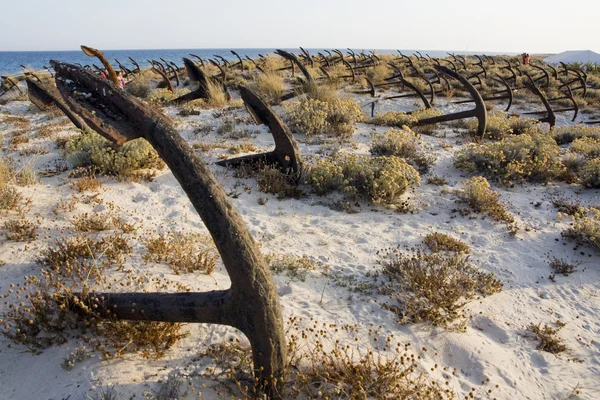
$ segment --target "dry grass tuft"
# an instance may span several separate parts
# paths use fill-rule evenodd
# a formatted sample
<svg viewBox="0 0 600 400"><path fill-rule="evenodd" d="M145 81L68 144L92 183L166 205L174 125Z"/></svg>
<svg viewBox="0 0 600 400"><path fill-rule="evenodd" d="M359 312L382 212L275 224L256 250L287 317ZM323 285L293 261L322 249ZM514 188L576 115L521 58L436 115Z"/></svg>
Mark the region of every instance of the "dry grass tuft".
<svg viewBox="0 0 600 400"><path fill-rule="evenodd" d="M437 253L442 251L446 251L460 253L469 254L470 250L469 246L465 243L446 234L435 232L426 235L424 239L424 243L433 253Z"/></svg>
<svg viewBox="0 0 600 400"><path fill-rule="evenodd" d="M37 239L38 235L38 225L30 221L24 219L16 220L7 221L2 227L7 231L5 235L7 240L20 241L27 242L32 241Z"/></svg>
<svg viewBox="0 0 600 400"><path fill-rule="evenodd" d="M278 275L285 274L289 279L288 283L295 281L305 281L308 274L316 269L315 265L306 255L300 256L296 256L285 254L279 254L273 253L266 256L265 257L267 264L272 272Z"/></svg>
<svg viewBox="0 0 600 400"><path fill-rule="evenodd" d="M0 310L0 317L3 321L0 333L15 343L23 345L37 353L52 345L64 343L75 335L79 336L92 348L106 358L122 356L126 352L137 352L146 357L160 357L174 344L187 334L181 332L182 324L140 321L118 321L110 313L102 314L96 311L98 299L91 299L87 296L94 288L111 289L113 283L104 274L104 270L120 263L120 259L131 252L131 248L121 236L110 236L99 239L92 239L88 237L76 237L57 239L55 246L48 248L40 253L39 263L43 267L39 276L25 276L24 281L13 286L3 295L4 303ZM154 286L172 286L171 290L182 291L188 289L182 285L167 283L160 279L150 281L147 277L128 274L119 287L120 292L124 286L140 292Z"/></svg>
<svg viewBox="0 0 600 400"><path fill-rule="evenodd" d="M273 72L268 72L257 75L250 87L254 92L260 95L270 104L279 104L281 96L285 93L285 86L283 77Z"/></svg>
<svg viewBox="0 0 600 400"><path fill-rule="evenodd" d="M564 325L559 322L560 327L554 328L547 324L542 327L541 323L536 325L532 323L527 328L540 342L537 348L539 350L545 351L553 354L557 354L568 350L568 347L563 343L563 339L562 339L556 335Z"/></svg>
<svg viewBox="0 0 600 400"><path fill-rule="evenodd" d="M384 307L394 312L402 323L426 321L434 324L448 327L461 316L460 312L463 306L478 294L486 296L501 291L502 284L493 274L480 271L469 262L468 256L459 253L455 254L446 252L438 253L426 253L419 249L409 252L405 252L398 248L384 250L378 262L383 268L383 273L389 278L389 282L379 290L394 300L394 304L386 304Z"/></svg>
<svg viewBox="0 0 600 400"><path fill-rule="evenodd" d="M144 260L154 262L168 264L176 274L197 272L201 272L207 274L211 274L216 266L219 256L215 248L211 237L208 235L171 231L167 233L149 238L144 242L147 252L143 257Z"/></svg>

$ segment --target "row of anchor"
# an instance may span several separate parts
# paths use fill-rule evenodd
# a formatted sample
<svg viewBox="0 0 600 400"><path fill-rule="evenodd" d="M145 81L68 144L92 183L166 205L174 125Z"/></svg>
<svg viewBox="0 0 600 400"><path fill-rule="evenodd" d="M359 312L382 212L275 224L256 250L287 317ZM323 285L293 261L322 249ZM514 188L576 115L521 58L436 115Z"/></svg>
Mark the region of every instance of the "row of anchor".
<svg viewBox="0 0 600 400"><path fill-rule="evenodd" d="M279 49L274 53L283 58L288 65L277 69L276 72L289 72L291 90L279 99L284 101L299 95L308 83L332 80L332 70L341 66L346 72L335 77L351 84L364 83L365 89L351 90L355 93L369 95L372 99L362 106L370 108L371 116L375 115L376 107L381 101L410 97L417 97L426 109L434 107L437 97L455 89L468 94L471 99L454 101L455 104L474 103L475 107L470 110L419 120L419 124L432 124L466 118L477 118L479 123L478 133L482 138L485 132L486 114L485 102L506 102L505 112L509 112L514 103L515 95L523 90L533 94L543 106L543 110L526 112L522 114L537 116L539 121L555 126L557 113L572 112L572 122L576 119L579 113L577 98L585 98L590 88L597 89L588 85L586 72L569 66L563 63L557 68L549 64L530 62L525 65L517 58L481 55L466 56L449 53L447 58L435 58L417 51L414 55L408 56L399 51L392 57L380 57L374 52L355 52L348 48L345 53L339 50L327 50L313 54L301 47L298 55ZM189 58L184 58L182 66L162 58L158 60L146 60L150 69L162 79L161 86L175 93L175 87L182 85L181 79L186 73L191 82L198 82L198 88L194 91L172 100L171 104L180 104L192 100L208 97L207 81L219 82L229 97L229 88L235 88L236 76L249 74L251 70L266 73L267 56L260 54L256 60L231 50L232 54L237 61L230 61L219 54L208 60L191 53ZM96 57L102 64L102 68L93 63L79 67L98 75L105 75L116 84L117 70L128 79L133 79L144 70L135 59L129 57L132 69L115 59L116 68L107 60L101 51L82 45L82 50L89 56ZM23 93L18 83L20 79L26 79L31 91L31 80L41 84L44 76L53 78L52 68L44 67L45 71L36 72L23 67L24 73L19 77L4 76L0 91L0 97L12 91ZM392 73L380 82L373 82L369 77L369 71L382 65L387 66ZM212 66L219 72L211 76L207 76L208 66ZM400 92L390 95L386 94L389 88L395 88ZM599 124L600 121L588 120L586 124ZM454 81L461 85L456 87Z"/></svg>

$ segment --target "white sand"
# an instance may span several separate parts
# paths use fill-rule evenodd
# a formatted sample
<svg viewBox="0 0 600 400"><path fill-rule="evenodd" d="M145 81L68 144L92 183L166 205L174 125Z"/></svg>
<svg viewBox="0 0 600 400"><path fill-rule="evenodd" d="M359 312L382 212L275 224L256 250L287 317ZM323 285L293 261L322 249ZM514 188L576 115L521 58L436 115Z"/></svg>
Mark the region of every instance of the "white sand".
<svg viewBox="0 0 600 400"><path fill-rule="evenodd" d="M458 374L449 381L459 398L488 378L497 399L566 399L578 386L581 399L600 399L600 253L560 238L569 221L559 222L551 200L559 197L600 204L600 191L567 184L525 185L510 188L494 186L522 229L515 237L509 236L505 225L486 218L463 217L452 211L459 206L454 195L439 192L459 188L459 182L468 176L452 166L452 154L463 146L465 140L448 128L438 128L447 138L422 137L433 147L438 160L432 171L422 177L422 186L408 195L419 211L405 215L381 207L361 205L357 214L334 211L324 204L332 199L313 196L282 201L258 191L255 179L242 180L252 191L236 188L233 173L213 164L227 150L217 149L201 155L227 190L241 192L238 198L231 198L256 239L262 243L262 252L302 255L330 266L330 272L372 283L365 273L378 271L376 250L398 245L413 246L420 243L425 234L436 231L451 234L471 245L473 262L485 271L494 272L505 285L501 293L467 304L471 316L465 333L456 333L422 324L398 325L393 314L379 307L385 296L357 294L327 278L323 270L313 272L305 282L290 282L286 276L275 276L285 319L292 316L310 317L327 323L381 326L382 338L391 332L402 342L410 342L414 349L427 348L422 366L429 367L435 363L457 369ZM163 360L147 360L130 354L122 359L103 361L96 357L81 363L68 373L58 365L79 344L75 339L35 356L0 336L0 399L83 399L99 388L113 387L120 399L144 398L144 392L158 389L158 382L173 373L189 374L210 365L208 358L195 362L192 358L209 345L232 336L233 330L216 325L186 325L191 335L171 349ZM120 207L126 218L150 232L170 226L190 231L207 231L171 173L165 170L151 183L119 183L113 179L106 180L99 197ZM40 184L17 189L32 202L26 218L40 220L40 239L27 244L4 240L0 248L0 259L7 263L0 268L0 292L40 269L33 260L69 224L68 217L52 215L51 206L74 193L65 172L56 177L42 178ZM126 267L182 281L201 291L228 287L229 280L221 264L212 276L197 274L176 277L168 267L142 262L143 247L138 244ZM567 324L559 333L570 350L557 356L536 349L537 343L525 330L530 323L551 322L559 319ZM221 141L215 130L205 137L192 135L193 128L202 124L220 125L211 111L203 111L200 116L176 117L178 130L189 143ZM549 281L548 259L551 255L582 263L576 272L567 277L557 275L556 282ZM345 145L344 150L368 155L371 131L383 132L387 128L360 124L352 140L358 143L357 150ZM0 112L27 116L34 127L47 122L42 114L29 110L29 102L14 102L0 107ZM37 157L37 170L47 168L59 157L51 139L33 139L31 143L46 146L51 153ZM262 132L251 142L265 150L272 147L272 139L265 127L251 127ZM388 101L378 107L378 112L390 109L414 109L414 100ZM445 176L450 186L439 187L425 183L427 176ZM203 398L215 398L216 382L204 381ZM72 216L84 211L99 212L102 208L78 203ZM300 143L303 155L314 154L321 146ZM0 124L6 142L12 127ZM270 199L265 206L258 205L258 196ZM11 158L20 159L17 152L5 151ZM440 147L440 142L453 144L451 150ZM15 216L2 215L1 223ZM438 371L431 377L444 380ZM567 123L567 116L561 116L559 123ZM185 398L197 398L190 390ZM168 113L175 116L177 109L168 109ZM458 107L442 107L447 111Z"/></svg>

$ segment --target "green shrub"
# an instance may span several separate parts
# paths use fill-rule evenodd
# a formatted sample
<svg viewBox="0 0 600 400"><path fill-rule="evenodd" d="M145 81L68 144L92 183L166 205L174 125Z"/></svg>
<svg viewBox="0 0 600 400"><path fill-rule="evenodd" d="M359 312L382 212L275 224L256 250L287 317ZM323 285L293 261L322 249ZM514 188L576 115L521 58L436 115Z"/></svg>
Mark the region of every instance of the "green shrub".
<svg viewBox="0 0 600 400"><path fill-rule="evenodd" d="M498 140L512 134L523 134L539 123L538 120L521 118L517 116L509 116L505 111L495 111L488 114L487 119L486 130L484 136L486 138ZM477 132L478 122L477 120L472 120L469 124L469 129L473 135Z"/></svg>
<svg viewBox="0 0 600 400"><path fill-rule="evenodd" d="M552 135L553 137L559 145L573 142L576 139L585 137L590 138L600 139L600 127L596 126L596 127L581 125L576 125L572 126L564 126L557 128L552 131Z"/></svg>
<svg viewBox="0 0 600 400"><path fill-rule="evenodd" d="M580 168L578 175L579 180L581 184L585 187L590 188L600 188L600 158L596 158L589 161L584 166Z"/></svg>
<svg viewBox="0 0 600 400"><path fill-rule="evenodd" d="M424 146L419 136L406 126L399 130L397 129L390 129L380 135L373 135L373 140L370 151L372 155L385 156L394 156L404 158L412 165L418 168L423 172L427 172L431 166L435 161L435 157L431 155L431 149L420 150Z"/></svg>
<svg viewBox="0 0 600 400"><path fill-rule="evenodd" d="M136 172L141 169L164 169L164 163L149 143L143 139L132 140L120 146L112 143L96 133L87 133L73 137L67 142L65 148L65 156L74 167L86 167L93 168L96 173L113 176L126 180L135 178Z"/></svg>
<svg viewBox="0 0 600 400"><path fill-rule="evenodd" d="M335 191L342 191L354 199L364 199L376 203L391 204L401 196L408 188L420 185L420 177L418 172L404 160L395 156L385 157L361 157L354 155L341 155L331 160L319 160L308 172L307 182L319 196Z"/></svg>
<svg viewBox="0 0 600 400"><path fill-rule="evenodd" d="M459 199L468 205L474 212L483 212L487 214L497 221L503 221L509 224L513 223L514 219L498 200L499 194L492 189L487 181L484 177L478 176L468 180L462 181L463 189L456 192Z"/></svg>
<svg viewBox="0 0 600 400"><path fill-rule="evenodd" d="M350 137L354 131L354 124L362 120L363 116L359 106L353 100L336 98L326 102L321 100L310 98L306 98L299 101L285 104L286 112L286 121L294 131L311 136L318 134L330 134L344 138Z"/></svg>
<svg viewBox="0 0 600 400"><path fill-rule="evenodd" d="M477 144L472 144L457 153L455 157L454 166L469 172L478 172L498 182L509 185L526 181L533 182L544 182L563 177L566 171L559 159L560 149L556 143L551 137L540 134L526 134L517 136L510 136L497 143Z"/></svg>
<svg viewBox="0 0 600 400"><path fill-rule="evenodd" d="M562 232L563 236L573 239L581 243L588 244L600 251L600 209L590 208L574 215L572 224L567 229Z"/></svg>
<svg viewBox="0 0 600 400"><path fill-rule="evenodd" d="M589 159L596 158L600 158L600 137L599 139L587 137L582 137L574 140L571 147L571 151L575 153L580 154Z"/></svg>

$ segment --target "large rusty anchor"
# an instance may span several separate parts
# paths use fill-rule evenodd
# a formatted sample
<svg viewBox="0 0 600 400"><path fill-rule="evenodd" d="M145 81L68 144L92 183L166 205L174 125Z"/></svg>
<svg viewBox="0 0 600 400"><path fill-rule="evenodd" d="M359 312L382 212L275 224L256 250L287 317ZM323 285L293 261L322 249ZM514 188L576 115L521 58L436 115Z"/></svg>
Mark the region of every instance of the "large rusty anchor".
<svg viewBox="0 0 600 400"><path fill-rule="evenodd" d="M264 258L241 217L209 170L174 128L171 119L108 82L74 65L52 61L57 77L57 86L66 104L86 121L88 125L108 139L118 144L139 138L145 138L164 160L187 195L209 231L220 254L231 281L230 289L206 292L164 293L91 293L83 297L84 301L109 318L174 322L213 323L232 326L244 333L251 343L257 388L269 399L283 399L284 395L280 390L286 362L286 348L281 310L273 282ZM88 96L76 96L85 92Z"/></svg>

